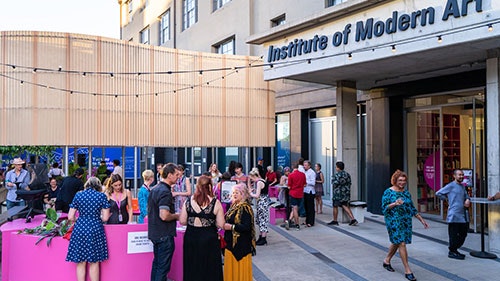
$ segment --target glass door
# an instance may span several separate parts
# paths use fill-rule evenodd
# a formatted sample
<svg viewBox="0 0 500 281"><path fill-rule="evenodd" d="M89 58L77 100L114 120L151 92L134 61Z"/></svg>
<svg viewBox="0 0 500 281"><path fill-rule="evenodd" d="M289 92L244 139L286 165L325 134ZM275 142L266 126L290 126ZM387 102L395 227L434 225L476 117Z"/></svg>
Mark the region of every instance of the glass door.
<svg viewBox="0 0 500 281"><path fill-rule="evenodd" d="M414 129L409 129L407 137L409 150L408 153L409 158L408 169L410 191L416 200L418 210L423 213L430 213L439 214L439 202L434 195L442 184L441 180L443 160L441 149L442 114L439 108L431 110L427 110L409 113L407 117L408 127Z"/></svg>
<svg viewBox="0 0 500 281"><path fill-rule="evenodd" d="M469 173L470 179L466 180L469 196L474 197L487 197L487 192L485 182L485 172L484 130L484 99L481 97L473 99L470 132L470 151L471 165L472 169ZM480 206L476 204L473 204L471 212L468 212L472 215L471 222L471 226L476 233L480 228L480 224L484 223L480 221Z"/></svg>
<svg viewBox="0 0 500 281"><path fill-rule="evenodd" d="M331 177L333 176L334 166L336 159L336 140L335 136L336 128L336 117L326 117L322 118L310 119L309 123L310 133L309 137L310 145L310 159L313 165L316 163L320 163L322 167L322 171L325 179L323 186L324 193L323 200L326 204L330 204L332 196L331 191Z"/></svg>

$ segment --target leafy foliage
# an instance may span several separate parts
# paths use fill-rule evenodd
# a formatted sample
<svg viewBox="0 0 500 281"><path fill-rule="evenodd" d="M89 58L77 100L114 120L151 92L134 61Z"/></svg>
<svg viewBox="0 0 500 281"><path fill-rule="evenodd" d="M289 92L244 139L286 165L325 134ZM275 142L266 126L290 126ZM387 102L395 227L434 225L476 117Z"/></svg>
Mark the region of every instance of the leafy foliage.
<svg viewBox="0 0 500 281"><path fill-rule="evenodd" d="M47 246L49 246L53 238L57 236L64 236L68 231L72 224L66 219L59 221L59 217L55 210L49 208L46 212L46 217L39 226L32 228L26 228L18 232L18 234L22 233L42 236L36 241L35 246L47 237Z"/></svg>
<svg viewBox="0 0 500 281"><path fill-rule="evenodd" d="M46 156L50 159L48 160L53 160L53 153L56 147L52 146L0 146L0 154L15 157L21 156L24 152L28 153L32 155L41 156Z"/></svg>

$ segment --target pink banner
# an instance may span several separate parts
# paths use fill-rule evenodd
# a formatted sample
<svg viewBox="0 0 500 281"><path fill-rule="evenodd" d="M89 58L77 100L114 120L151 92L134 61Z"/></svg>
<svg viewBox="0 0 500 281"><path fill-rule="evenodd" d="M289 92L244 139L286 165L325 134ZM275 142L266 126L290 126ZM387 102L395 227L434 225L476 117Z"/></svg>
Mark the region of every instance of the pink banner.
<svg viewBox="0 0 500 281"><path fill-rule="evenodd" d="M424 167L424 177L426 182L434 191L438 191L440 188L440 150L438 150L433 153L429 155L429 157L425 160Z"/></svg>

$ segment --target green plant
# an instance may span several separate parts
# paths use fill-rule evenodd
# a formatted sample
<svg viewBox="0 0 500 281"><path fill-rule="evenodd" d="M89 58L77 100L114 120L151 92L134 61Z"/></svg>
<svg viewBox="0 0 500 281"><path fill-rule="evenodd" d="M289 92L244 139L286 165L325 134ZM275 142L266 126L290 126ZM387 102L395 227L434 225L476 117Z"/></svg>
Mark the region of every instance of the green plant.
<svg viewBox="0 0 500 281"><path fill-rule="evenodd" d="M32 228L27 228L18 231L18 234L22 233L42 236L36 241L35 246L47 237L47 246L49 246L53 238L57 236L63 236L67 233L71 226L71 223L66 219L59 221L58 215L54 209L50 208L46 210L46 217L39 226Z"/></svg>

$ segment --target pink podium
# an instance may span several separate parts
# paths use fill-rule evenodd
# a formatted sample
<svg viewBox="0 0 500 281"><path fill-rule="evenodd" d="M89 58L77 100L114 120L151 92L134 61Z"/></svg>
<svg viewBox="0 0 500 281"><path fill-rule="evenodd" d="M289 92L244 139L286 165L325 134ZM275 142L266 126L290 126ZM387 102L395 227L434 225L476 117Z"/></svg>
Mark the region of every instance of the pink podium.
<svg viewBox="0 0 500 281"><path fill-rule="evenodd" d="M38 281L76 280L76 264L65 261L69 241L59 237L55 237L47 248L46 239L35 245L40 236L17 234L18 230L39 226L45 215L35 216L31 223L26 224L24 219L19 219L5 224L0 227L2 234L2 280L13 281L40 280ZM127 225L105 225L105 229L108 245L109 259L101 263L100 270L100 276L102 281L123 280L149 280L153 257L152 248L148 250L147 229L147 224L131 224ZM183 242L184 232L183 228L178 228L175 243L176 248L173 257L171 269L168 278L177 281L181 281L183 277Z"/></svg>

